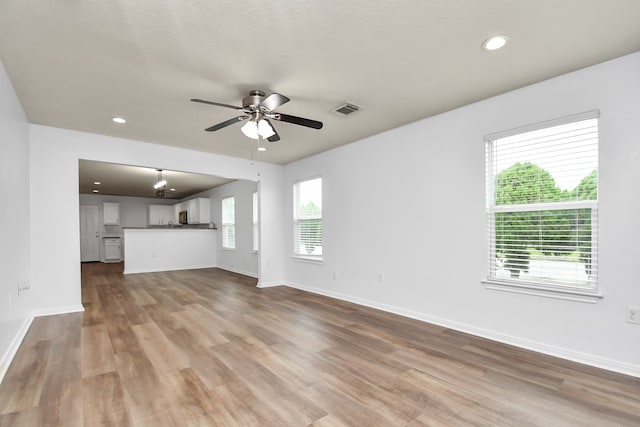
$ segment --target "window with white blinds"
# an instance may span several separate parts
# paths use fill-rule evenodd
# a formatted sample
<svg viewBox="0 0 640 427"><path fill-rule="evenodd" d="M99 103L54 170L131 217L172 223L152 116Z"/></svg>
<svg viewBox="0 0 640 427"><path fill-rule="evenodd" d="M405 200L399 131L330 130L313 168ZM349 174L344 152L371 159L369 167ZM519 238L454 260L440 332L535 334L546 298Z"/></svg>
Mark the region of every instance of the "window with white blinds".
<svg viewBox="0 0 640 427"><path fill-rule="evenodd" d="M488 281L508 282L536 289L596 292L597 285L598 133L598 112L590 112L575 116L486 137L487 205L488 218L489 262Z"/></svg>
<svg viewBox="0 0 640 427"><path fill-rule="evenodd" d="M235 249L235 198L233 197L222 198L222 247L228 249Z"/></svg>
<svg viewBox="0 0 640 427"><path fill-rule="evenodd" d="M294 235L294 256L305 258L320 260L322 257L322 245L323 241L322 224L322 177L318 177L301 181L294 183L293 190L293 198L294 202L293 211Z"/></svg>
<svg viewBox="0 0 640 427"><path fill-rule="evenodd" d="M253 251L258 251L259 243L259 223L258 200L258 193L254 192L252 196L252 202L253 224Z"/></svg>

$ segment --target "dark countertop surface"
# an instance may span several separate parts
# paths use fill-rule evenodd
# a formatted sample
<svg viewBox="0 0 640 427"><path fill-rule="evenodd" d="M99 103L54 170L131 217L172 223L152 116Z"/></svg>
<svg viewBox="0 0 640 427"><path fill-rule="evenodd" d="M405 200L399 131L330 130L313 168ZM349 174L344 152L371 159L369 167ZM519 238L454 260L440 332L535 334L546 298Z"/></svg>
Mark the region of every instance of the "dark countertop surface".
<svg viewBox="0 0 640 427"><path fill-rule="evenodd" d="M136 227L123 227L123 230L129 229L144 230L217 230L217 228L211 228L206 224L202 225L180 226L171 226L173 227L165 226L158 226Z"/></svg>

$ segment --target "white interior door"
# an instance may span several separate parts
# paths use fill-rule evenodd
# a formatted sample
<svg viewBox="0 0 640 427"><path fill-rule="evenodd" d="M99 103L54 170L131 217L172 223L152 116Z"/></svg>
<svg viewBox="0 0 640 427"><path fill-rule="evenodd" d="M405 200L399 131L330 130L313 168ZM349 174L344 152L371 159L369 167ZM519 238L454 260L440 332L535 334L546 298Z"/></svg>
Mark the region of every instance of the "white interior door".
<svg viewBox="0 0 640 427"><path fill-rule="evenodd" d="M81 256L81 261L83 262L100 261L99 211L98 206L92 205L80 205L80 222Z"/></svg>

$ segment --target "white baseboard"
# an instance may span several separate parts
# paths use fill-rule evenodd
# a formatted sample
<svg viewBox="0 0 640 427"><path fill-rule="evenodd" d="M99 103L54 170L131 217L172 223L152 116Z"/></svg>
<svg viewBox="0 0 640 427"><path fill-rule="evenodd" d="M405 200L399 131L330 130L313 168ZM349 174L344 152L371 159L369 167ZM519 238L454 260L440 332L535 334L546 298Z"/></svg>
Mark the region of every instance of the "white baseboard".
<svg viewBox="0 0 640 427"><path fill-rule="evenodd" d="M178 271L183 270L200 269L215 268L218 266L209 264L182 266L170 266L160 267L134 268L136 269L127 268L125 263L125 268L123 274L127 275L127 274L150 273L155 272Z"/></svg>
<svg viewBox="0 0 640 427"><path fill-rule="evenodd" d="M216 268L223 270L228 271L239 274L255 278L257 279L258 278L258 274L254 272L251 272L231 267L224 266L218 265Z"/></svg>
<svg viewBox="0 0 640 427"><path fill-rule="evenodd" d="M26 318L16 334L11 344L0 361L0 382L1 384L7 371L27 333L33 321L36 317L70 313L85 311L83 305L75 305L73 306L69 306L55 307L32 311Z"/></svg>
<svg viewBox="0 0 640 427"><path fill-rule="evenodd" d="M259 282L257 285L258 288L265 288L272 287L281 286L284 284L281 282Z"/></svg>
<svg viewBox="0 0 640 427"><path fill-rule="evenodd" d="M462 323L457 322L394 306L331 291L294 283L283 283L286 286L321 295L388 312L462 332L525 349L607 370L616 372L640 378L640 365L623 362L573 350L512 336Z"/></svg>
<svg viewBox="0 0 640 427"><path fill-rule="evenodd" d="M7 371L17 352L29 329L32 323L34 318L33 314L30 314L24 321L6 352L0 361L0 382L1 384Z"/></svg>
<svg viewBox="0 0 640 427"><path fill-rule="evenodd" d="M37 310L33 311L33 317L37 317L53 315L72 313L79 312L83 312L85 308L81 304L79 305L67 306L55 307Z"/></svg>

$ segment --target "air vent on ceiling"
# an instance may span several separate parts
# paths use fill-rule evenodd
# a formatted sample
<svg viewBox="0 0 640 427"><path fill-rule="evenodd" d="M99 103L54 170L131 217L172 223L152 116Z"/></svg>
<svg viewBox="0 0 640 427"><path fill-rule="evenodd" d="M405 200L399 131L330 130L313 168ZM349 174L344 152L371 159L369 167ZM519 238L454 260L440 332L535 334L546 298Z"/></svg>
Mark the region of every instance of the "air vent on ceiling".
<svg viewBox="0 0 640 427"><path fill-rule="evenodd" d="M361 109L360 107L350 103L346 103L342 105L333 110L333 112L346 116L351 114Z"/></svg>

